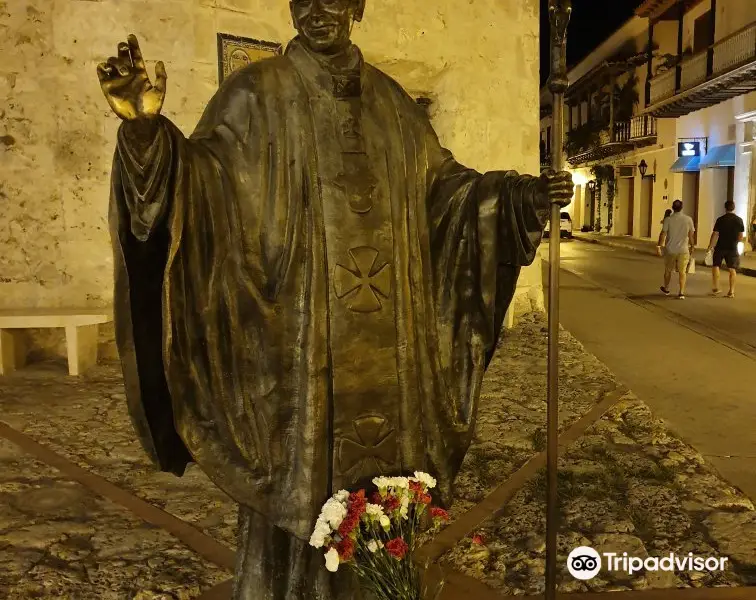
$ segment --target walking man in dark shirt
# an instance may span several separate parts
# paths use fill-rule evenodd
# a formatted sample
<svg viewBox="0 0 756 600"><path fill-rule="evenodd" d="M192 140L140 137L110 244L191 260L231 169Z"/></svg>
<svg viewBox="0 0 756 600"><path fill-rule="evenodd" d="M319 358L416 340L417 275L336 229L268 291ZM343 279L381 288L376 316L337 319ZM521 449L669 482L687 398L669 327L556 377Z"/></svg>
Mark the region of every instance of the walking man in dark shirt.
<svg viewBox="0 0 756 600"><path fill-rule="evenodd" d="M740 265L740 256L738 250L738 245L744 238L745 229L743 220L734 213L735 205L733 201L726 201L725 206L726 214L717 219L709 244L709 252L713 251L713 266L712 270L713 292L716 296L720 292L719 287L720 267L724 261L729 271L729 287L728 298L734 298L736 272Z"/></svg>

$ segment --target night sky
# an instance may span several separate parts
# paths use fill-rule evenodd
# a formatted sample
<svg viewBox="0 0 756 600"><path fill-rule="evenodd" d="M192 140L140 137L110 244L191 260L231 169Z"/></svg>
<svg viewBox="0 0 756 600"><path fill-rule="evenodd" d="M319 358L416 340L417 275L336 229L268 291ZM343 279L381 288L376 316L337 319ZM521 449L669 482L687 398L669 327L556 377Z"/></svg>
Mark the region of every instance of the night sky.
<svg viewBox="0 0 756 600"><path fill-rule="evenodd" d="M573 11L567 35L568 68L576 64L596 47L633 15L634 9L641 4L643 0L572 0ZM548 0L541 0L541 84L544 84L549 74L549 36L550 26L548 16Z"/></svg>

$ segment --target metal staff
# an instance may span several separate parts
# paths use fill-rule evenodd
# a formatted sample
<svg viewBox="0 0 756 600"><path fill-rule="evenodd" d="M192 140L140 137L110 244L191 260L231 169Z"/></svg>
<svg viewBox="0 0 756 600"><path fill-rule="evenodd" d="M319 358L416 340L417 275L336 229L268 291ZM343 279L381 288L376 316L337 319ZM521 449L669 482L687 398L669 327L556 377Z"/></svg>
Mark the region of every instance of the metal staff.
<svg viewBox="0 0 756 600"><path fill-rule="evenodd" d="M558 381L559 303L560 235L560 216L561 208L557 203L551 205L550 226L548 311L548 385L547 408L547 512L546 535L546 600L556 600L558 509L557 480L558 458ZM564 168L563 146L564 142L564 94L568 86L566 63L566 34L572 8L570 0L549 0L551 66L548 86L553 95L552 146L553 150L552 165L554 171L559 172Z"/></svg>

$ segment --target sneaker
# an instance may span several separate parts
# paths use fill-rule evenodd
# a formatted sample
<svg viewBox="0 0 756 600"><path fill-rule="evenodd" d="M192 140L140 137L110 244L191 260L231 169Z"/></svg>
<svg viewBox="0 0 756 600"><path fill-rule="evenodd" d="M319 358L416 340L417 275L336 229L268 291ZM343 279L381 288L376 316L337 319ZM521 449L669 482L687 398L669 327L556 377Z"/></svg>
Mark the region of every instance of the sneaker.
<svg viewBox="0 0 756 600"><path fill-rule="evenodd" d="M716 296L720 295L721 291L719 289L715 289L713 290L712 291L712 295Z"/></svg>
<svg viewBox="0 0 756 600"><path fill-rule="evenodd" d="M685 298L685 294L681 293L678 295L678 299L680 300L684 300Z"/></svg>
<svg viewBox="0 0 756 600"><path fill-rule="evenodd" d="M735 297L734 292L728 292L727 296L725 297L729 298L733 298Z"/></svg>
<svg viewBox="0 0 756 600"><path fill-rule="evenodd" d="M660 289L664 295L669 296L670 294L670 293L669 289L668 289L663 286Z"/></svg>

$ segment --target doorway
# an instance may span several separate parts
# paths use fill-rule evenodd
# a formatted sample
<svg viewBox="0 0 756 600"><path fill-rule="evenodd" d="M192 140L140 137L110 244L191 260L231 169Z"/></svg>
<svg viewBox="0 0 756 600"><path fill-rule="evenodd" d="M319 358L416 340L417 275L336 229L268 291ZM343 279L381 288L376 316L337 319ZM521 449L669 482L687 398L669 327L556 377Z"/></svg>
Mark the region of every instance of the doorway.
<svg viewBox="0 0 756 600"><path fill-rule="evenodd" d="M683 205L683 213L689 216L693 219L695 230L694 237L696 244L698 240L699 218L699 202L700 176L700 172L687 172L683 174L683 182L681 198Z"/></svg>
<svg viewBox="0 0 756 600"><path fill-rule="evenodd" d="M714 186L713 187L715 192L712 196L713 222L718 218L726 213L724 206L725 202L730 201L734 201L734 179L735 171L734 167L719 167L712 170Z"/></svg>
<svg viewBox="0 0 756 600"><path fill-rule="evenodd" d="M615 235L624 236L633 236L634 220L634 178L628 177L624 177L617 180L617 194L618 198L617 209L617 216L614 228Z"/></svg>
<svg viewBox="0 0 756 600"><path fill-rule="evenodd" d="M574 201L572 205L572 212L573 210L572 219L573 223L577 226L578 225L582 226L583 220L583 195L584 187L579 184L575 186L575 190Z"/></svg>
<svg viewBox="0 0 756 600"><path fill-rule="evenodd" d="M653 220L653 199L654 183L651 177L641 179L640 202L640 229L639 233L640 237L651 238L652 234Z"/></svg>
<svg viewBox="0 0 756 600"><path fill-rule="evenodd" d="M635 200L635 179L634 177L627 180L629 184L628 189L628 199L627 203L628 207L627 224L627 235L633 236L634 232L634 222Z"/></svg>
<svg viewBox="0 0 756 600"><path fill-rule="evenodd" d="M590 231L594 231L595 227L596 194L596 190L594 189L587 188L587 194L586 209L583 216L583 226L590 228Z"/></svg>

